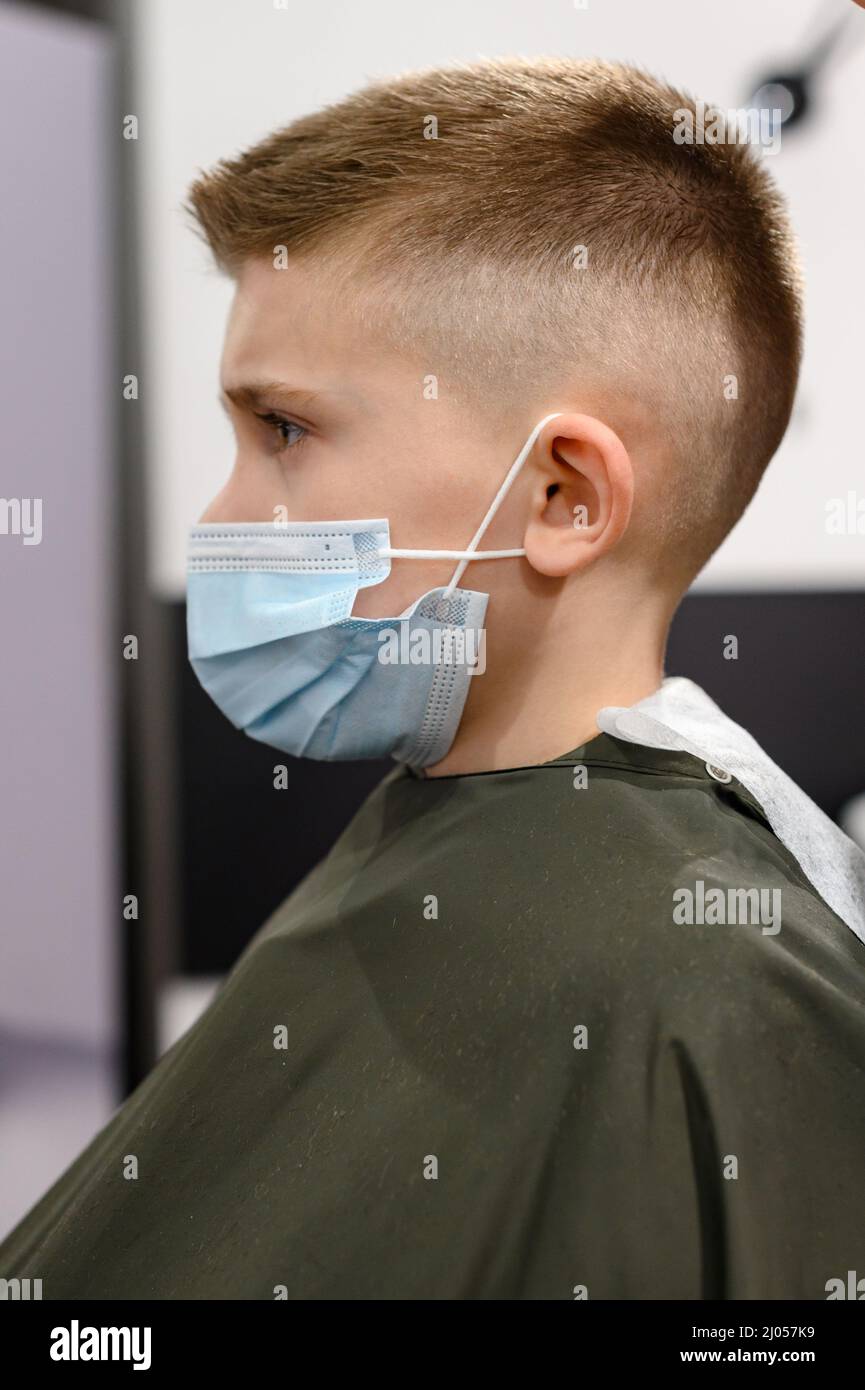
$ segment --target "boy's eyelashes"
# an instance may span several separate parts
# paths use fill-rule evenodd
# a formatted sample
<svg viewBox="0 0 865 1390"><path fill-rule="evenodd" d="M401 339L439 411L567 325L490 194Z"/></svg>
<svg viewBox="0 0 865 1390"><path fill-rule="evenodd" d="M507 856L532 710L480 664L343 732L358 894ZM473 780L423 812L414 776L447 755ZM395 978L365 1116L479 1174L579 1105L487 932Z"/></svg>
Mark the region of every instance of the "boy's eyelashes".
<svg viewBox="0 0 865 1390"><path fill-rule="evenodd" d="M308 433L308 428L289 418L273 412L256 413L256 418L264 423L267 427L272 441L275 445L274 452L283 452L288 449L296 449Z"/></svg>
<svg viewBox="0 0 865 1390"><path fill-rule="evenodd" d="M308 426L279 411L272 409L254 410L251 403L234 398L241 393L229 393L221 391L218 398L222 408L233 424L237 434L243 427L243 422L251 420L260 421L268 438L268 443L273 453L281 453L290 449L297 450L310 432Z"/></svg>

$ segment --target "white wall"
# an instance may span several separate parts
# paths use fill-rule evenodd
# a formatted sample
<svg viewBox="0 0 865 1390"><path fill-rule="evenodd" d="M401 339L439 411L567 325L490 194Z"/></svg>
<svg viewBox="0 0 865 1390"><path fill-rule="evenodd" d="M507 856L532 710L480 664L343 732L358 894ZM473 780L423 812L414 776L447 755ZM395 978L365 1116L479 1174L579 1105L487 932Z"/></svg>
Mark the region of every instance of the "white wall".
<svg viewBox="0 0 865 1390"><path fill-rule="evenodd" d="M268 0L141 0L135 7L138 30L141 201L145 283L147 366L142 392L149 406L151 573L155 589L168 597L183 594L186 526L196 519L230 467L230 443L226 424L216 404L219 354L230 289L214 274L179 210L195 170L244 147L274 128L374 78L444 62L507 54L597 56L636 62L726 108L747 102L753 80L794 60L822 17L851 12L865 32L865 17L846 0L730 0L684 4L679 0L590 0L586 10L564 0L436 0L435 5L416 0L290 0L284 10ZM802 134L789 132L771 165L790 200L808 271L808 345L797 416L749 511L698 582L705 588L853 588L865 584L865 536L826 533L826 503L852 490L865 499L862 435L865 349L865 197L859 93L865 90L865 44L848 41L821 94L819 111Z"/></svg>

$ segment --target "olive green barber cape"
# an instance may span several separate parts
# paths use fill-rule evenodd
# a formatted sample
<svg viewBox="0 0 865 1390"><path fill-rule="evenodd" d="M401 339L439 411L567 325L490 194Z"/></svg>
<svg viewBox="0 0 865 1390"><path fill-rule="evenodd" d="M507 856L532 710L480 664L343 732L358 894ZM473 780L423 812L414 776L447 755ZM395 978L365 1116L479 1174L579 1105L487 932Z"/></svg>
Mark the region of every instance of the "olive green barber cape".
<svg viewBox="0 0 865 1390"><path fill-rule="evenodd" d="M0 1247L0 1278L41 1278L44 1299L826 1299L865 1274L865 946L820 898L740 782L722 780L690 753L650 748L602 734L571 754L536 767L430 779L396 767L372 793L329 854L254 937L208 1008Z"/></svg>

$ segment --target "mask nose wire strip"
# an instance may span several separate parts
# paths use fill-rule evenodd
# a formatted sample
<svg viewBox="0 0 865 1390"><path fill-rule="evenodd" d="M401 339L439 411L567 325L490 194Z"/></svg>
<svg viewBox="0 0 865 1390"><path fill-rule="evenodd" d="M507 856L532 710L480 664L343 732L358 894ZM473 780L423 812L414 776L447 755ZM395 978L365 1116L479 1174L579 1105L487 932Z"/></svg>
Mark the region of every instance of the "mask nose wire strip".
<svg viewBox="0 0 865 1390"><path fill-rule="evenodd" d="M555 412L546 416L536 424L503 481L479 527L467 548L443 594L443 600L449 599L470 560L476 558L493 558L494 552L481 552L475 555L479 542L502 502L515 478L528 457L540 432L549 421L560 416L563 412ZM519 550L516 554L523 555L525 550Z"/></svg>

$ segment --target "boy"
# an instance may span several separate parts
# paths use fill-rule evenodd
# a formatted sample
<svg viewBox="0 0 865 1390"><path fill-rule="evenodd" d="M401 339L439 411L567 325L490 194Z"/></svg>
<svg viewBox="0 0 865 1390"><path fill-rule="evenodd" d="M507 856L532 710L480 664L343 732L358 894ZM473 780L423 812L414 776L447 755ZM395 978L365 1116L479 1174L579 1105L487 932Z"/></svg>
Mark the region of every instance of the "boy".
<svg viewBox="0 0 865 1390"><path fill-rule="evenodd" d="M672 131L692 100L633 69L598 62L516 60L424 73L369 88L274 135L195 182L190 202L219 263L237 283L222 362L222 394L238 439L234 472L190 537L189 654L205 687L235 724L284 752L322 758L395 757L396 764L322 862L253 938L211 1005L0 1248L0 1274L43 1278L44 1297L369 1299L808 1298L843 1296L848 1270L865 1270L865 943L865 858L692 682L663 679L665 638L680 597L744 510L789 421L800 360L801 295L793 245L779 198L753 149L733 142L678 144Z"/></svg>

